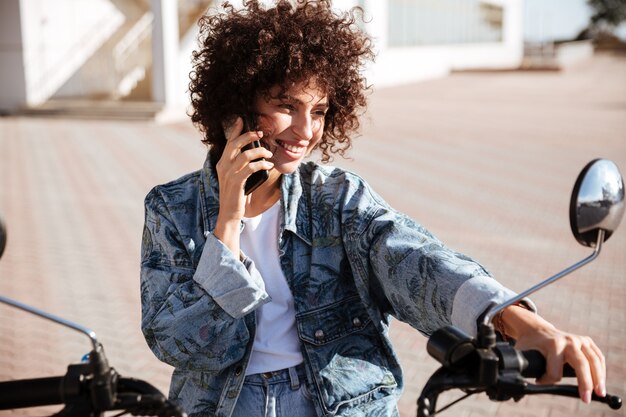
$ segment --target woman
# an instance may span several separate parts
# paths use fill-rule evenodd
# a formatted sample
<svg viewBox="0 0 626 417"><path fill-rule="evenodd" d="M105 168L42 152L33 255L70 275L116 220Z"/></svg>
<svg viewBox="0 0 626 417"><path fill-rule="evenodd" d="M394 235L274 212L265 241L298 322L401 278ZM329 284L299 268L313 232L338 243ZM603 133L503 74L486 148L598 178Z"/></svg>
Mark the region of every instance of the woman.
<svg viewBox="0 0 626 417"><path fill-rule="evenodd" d="M449 249L411 219L391 208L356 174L302 160L314 150L320 150L323 163L351 147L350 135L359 128L358 115L365 106L365 81L361 74L364 62L372 57L370 42L358 28L353 14L336 15L327 1L303 2L293 6L285 0L265 10L255 1L247 1L242 11L226 6L222 13L201 19L201 49L194 53L194 70L190 85L193 107L192 119L203 133L210 152L203 169L153 189L147 196L141 272L143 332L156 357L175 367L169 396L193 416L327 416L397 416L396 400L403 386L403 376L387 334L390 316L403 320L425 334L450 323L473 335L479 318L493 303L500 303L515 295L492 279L481 265ZM498 330L524 349L539 349L548 359L548 369L541 382L559 381L565 361L577 370L581 398L588 403L592 390L604 396L604 355L589 338L562 332L536 314L530 302L507 308L497 318ZM267 169L268 179L248 196L243 189L250 174ZM244 132L242 116L253 116L256 126L249 132ZM247 148L256 139L263 146Z"/></svg>

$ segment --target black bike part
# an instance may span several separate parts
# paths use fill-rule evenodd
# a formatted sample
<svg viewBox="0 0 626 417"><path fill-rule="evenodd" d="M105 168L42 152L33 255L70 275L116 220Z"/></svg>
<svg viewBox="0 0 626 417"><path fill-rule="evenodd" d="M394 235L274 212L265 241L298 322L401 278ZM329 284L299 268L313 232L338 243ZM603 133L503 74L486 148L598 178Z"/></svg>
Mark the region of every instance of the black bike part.
<svg viewBox="0 0 626 417"><path fill-rule="evenodd" d="M0 410L14 409L39 406L63 404L65 396L64 393L64 377L50 377L46 378L42 378L0 382Z"/></svg>
<svg viewBox="0 0 626 417"><path fill-rule="evenodd" d="M103 346L100 344L89 353L88 363L85 369L77 368L77 372L92 379L89 386L91 401L94 411L110 410L114 403L118 375L114 368L110 367L104 351ZM70 369L75 365L68 367L68 375L71 373ZM83 379L83 376L78 376L79 381Z"/></svg>
<svg viewBox="0 0 626 417"><path fill-rule="evenodd" d="M140 395L126 394L120 394L115 409L122 410L135 416L179 417L184 417L186 414L176 405L168 401L165 397L160 394L157 395L153 394ZM125 413L121 413L118 415L122 415Z"/></svg>
<svg viewBox="0 0 626 417"><path fill-rule="evenodd" d="M579 394L578 387L571 385L533 385L529 384L525 389L525 393L528 395L541 394L546 394L564 396L578 398ZM622 405L622 401L621 397L608 394L604 397L601 397L592 392L592 401L603 403L607 404L610 408L615 410L620 409Z"/></svg>
<svg viewBox="0 0 626 417"><path fill-rule="evenodd" d="M539 351L532 350L520 352L523 358L523 362L521 374L523 377L530 378L539 378L546 373L546 361L543 355ZM575 371L569 364L565 364L563 368L563 377L576 377Z"/></svg>
<svg viewBox="0 0 626 417"><path fill-rule="evenodd" d="M52 377L4 382L0 383L0 409L11 409L32 407L36 406L65 404L65 408L55 415L62 416L75 416L98 415L101 411L111 409L115 396L117 375L113 368L109 367L102 351L91 351L89 363L72 364L68 366L66 374L62 377Z"/></svg>
<svg viewBox="0 0 626 417"><path fill-rule="evenodd" d="M420 396L417 401L417 417L429 417L444 409L448 408L451 404L446 405L440 410L436 410L438 398L441 393L453 389L460 389L465 391L469 394L473 394L484 391L484 387L480 387L480 385L477 381L477 376L470 374L453 372L445 367L441 367L434 373L431 376L424 387Z"/></svg>
<svg viewBox="0 0 626 417"><path fill-rule="evenodd" d="M435 331L430 337L427 343L427 352L441 364L448 369L465 369L464 363L469 355L475 353L476 348L471 337L455 327L451 326L446 326Z"/></svg>
<svg viewBox="0 0 626 417"><path fill-rule="evenodd" d="M150 394L159 395L163 396L157 388L145 381L133 378L124 377L120 377L118 381L118 392L123 393L127 393Z"/></svg>
<svg viewBox="0 0 626 417"><path fill-rule="evenodd" d="M118 383L118 394L115 409L126 410L136 416L184 417L185 414L182 409L170 401L155 387L145 381L132 378L119 378Z"/></svg>

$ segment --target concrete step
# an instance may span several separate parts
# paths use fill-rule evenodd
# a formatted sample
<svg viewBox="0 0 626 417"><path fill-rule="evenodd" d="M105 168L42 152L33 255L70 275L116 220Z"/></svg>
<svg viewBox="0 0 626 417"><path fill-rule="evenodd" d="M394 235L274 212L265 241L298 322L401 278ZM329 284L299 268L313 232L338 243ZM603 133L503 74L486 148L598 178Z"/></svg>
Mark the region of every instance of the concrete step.
<svg viewBox="0 0 626 417"><path fill-rule="evenodd" d="M18 112L18 115L47 117L46 116L94 119L137 120L154 120L164 107L162 103L158 103L146 101L93 100L72 99L70 100L51 100L36 106L25 107Z"/></svg>

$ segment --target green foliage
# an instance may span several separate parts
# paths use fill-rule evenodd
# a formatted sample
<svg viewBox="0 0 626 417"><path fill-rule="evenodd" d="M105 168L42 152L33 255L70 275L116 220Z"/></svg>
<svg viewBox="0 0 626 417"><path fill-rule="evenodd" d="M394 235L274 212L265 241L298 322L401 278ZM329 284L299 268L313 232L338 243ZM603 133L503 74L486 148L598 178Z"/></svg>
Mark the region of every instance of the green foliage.
<svg viewBox="0 0 626 417"><path fill-rule="evenodd" d="M588 5L595 11L591 18L591 26L597 26L606 25L615 27L619 25L621 22L626 21L626 0L588 0Z"/></svg>

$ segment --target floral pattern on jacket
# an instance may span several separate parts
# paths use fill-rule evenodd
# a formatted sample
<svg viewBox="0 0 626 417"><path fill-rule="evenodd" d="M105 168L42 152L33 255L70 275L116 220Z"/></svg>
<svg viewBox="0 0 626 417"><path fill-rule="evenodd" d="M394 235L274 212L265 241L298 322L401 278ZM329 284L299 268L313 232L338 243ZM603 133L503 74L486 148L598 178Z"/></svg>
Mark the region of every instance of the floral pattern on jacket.
<svg viewBox="0 0 626 417"><path fill-rule="evenodd" d="M282 178L279 241L280 264L294 297L297 327L311 392L319 416L397 416L396 402L403 385L402 373L388 336L389 320L393 315L426 335L451 322L470 334L475 332L476 319L491 303L504 301L514 294L494 281L480 264L447 248L416 222L391 208L359 176L343 170L310 162L301 165L297 171ZM174 367L169 395L192 416L230 416L242 386L255 332L255 309L270 299L250 259L236 256L212 234L219 208L218 182L215 171L208 159L203 169L151 190L145 201L146 214L142 248L141 272L142 329L148 344L158 358Z"/></svg>

